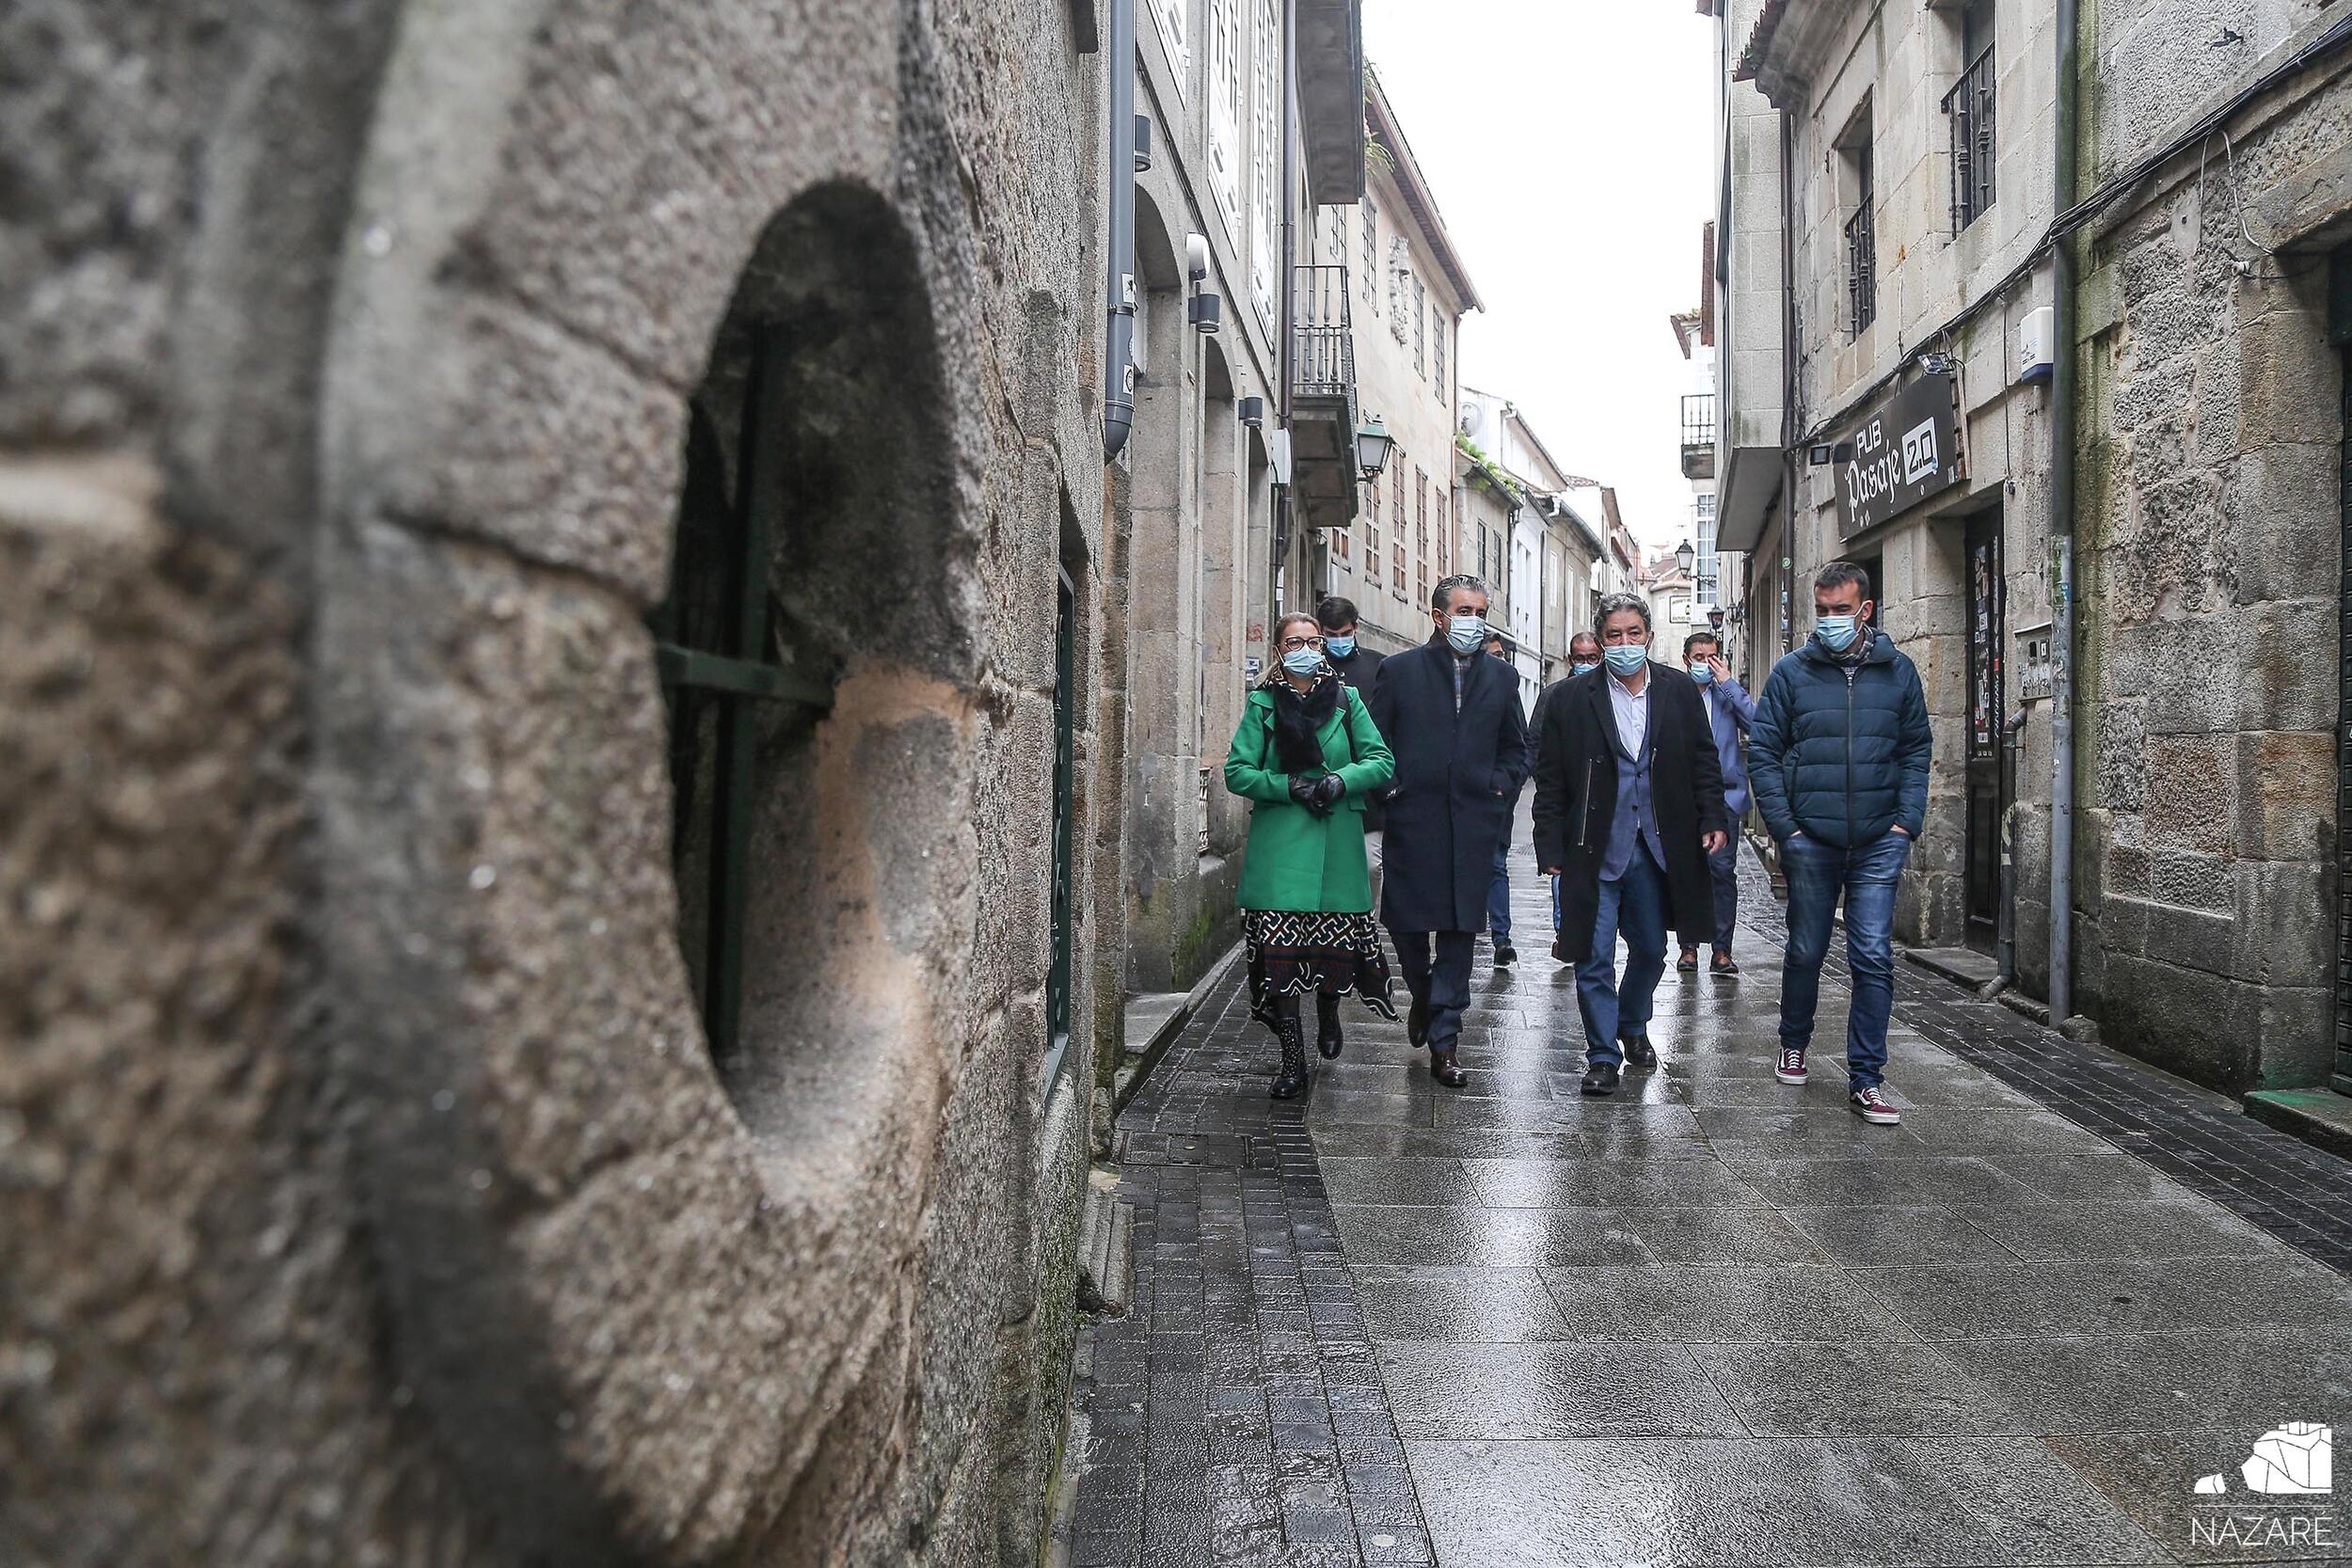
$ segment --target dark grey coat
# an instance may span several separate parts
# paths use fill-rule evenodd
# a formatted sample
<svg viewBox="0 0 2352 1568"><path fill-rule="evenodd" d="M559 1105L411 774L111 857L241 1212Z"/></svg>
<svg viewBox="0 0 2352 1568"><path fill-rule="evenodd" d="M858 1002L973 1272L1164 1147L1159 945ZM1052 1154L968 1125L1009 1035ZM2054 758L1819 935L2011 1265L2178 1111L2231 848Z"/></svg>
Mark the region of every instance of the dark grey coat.
<svg viewBox="0 0 2352 1568"><path fill-rule="evenodd" d="M1526 723L1513 670L1482 653L1470 659L1461 706L1455 711L1453 655L1441 639L1388 657L1379 669L1371 700L1373 720L1397 759L1394 782L1387 798L1381 916L1391 929L1405 933L1484 930L1496 850L1508 835L1515 800L1529 768Z"/></svg>
<svg viewBox="0 0 2352 1568"><path fill-rule="evenodd" d="M1563 931L1588 942L1597 920L1600 872L1616 807L1619 754L1615 717L1606 683L1614 678L1604 668L1559 682L1545 707L1533 816L1538 866L1562 872ZM1653 660L1649 667L1650 713L1645 742L1652 752L1652 804L1665 857L1670 925L1687 945L1712 941L1715 931L1711 876L1700 835L1730 829L1715 745L1703 701L1686 672Z"/></svg>

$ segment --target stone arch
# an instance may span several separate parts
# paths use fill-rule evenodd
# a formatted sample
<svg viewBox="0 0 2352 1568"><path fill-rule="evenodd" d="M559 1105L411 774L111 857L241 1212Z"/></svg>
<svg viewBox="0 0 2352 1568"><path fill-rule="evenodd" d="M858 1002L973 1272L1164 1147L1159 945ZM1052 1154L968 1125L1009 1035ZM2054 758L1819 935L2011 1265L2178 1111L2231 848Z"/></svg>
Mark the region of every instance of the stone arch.
<svg viewBox="0 0 2352 1568"><path fill-rule="evenodd" d="M720 279L671 250L601 252L611 275L557 302L521 298L483 231L405 230L387 256L355 250L327 370L331 528L321 556L319 795L326 827L328 962L345 1000L334 1069L355 1128L355 1170L387 1309L389 1360L449 1469L519 1559L592 1564L706 1560L843 1539L875 1480L835 1468L885 1450L918 1378L961 1400L961 1371L925 1370L914 1327L915 1257L937 1190L961 1023L946 1017L974 942L971 432L977 420L934 308L961 286L939 244L884 185L834 171L663 237L719 258ZM742 415L759 342L789 394L773 427L779 546L764 577L787 663L831 705L755 720L755 896L745 908L744 1051L721 1072L701 1048L691 965L679 945L670 730L643 611L664 599L674 515L745 482ZM671 372L660 352L558 318L597 293L648 295L672 277L703 358ZM416 171L395 146L370 171L372 210L405 212Z"/></svg>

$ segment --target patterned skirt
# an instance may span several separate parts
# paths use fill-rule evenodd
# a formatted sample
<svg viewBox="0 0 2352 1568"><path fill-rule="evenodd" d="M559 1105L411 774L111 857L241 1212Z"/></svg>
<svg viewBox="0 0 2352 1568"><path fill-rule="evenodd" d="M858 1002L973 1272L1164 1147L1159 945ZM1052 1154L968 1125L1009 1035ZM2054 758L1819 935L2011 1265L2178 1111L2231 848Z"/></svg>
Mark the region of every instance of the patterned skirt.
<svg viewBox="0 0 2352 1568"><path fill-rule="evenodd" d="M1376 923L1370 912L1355 913L1244 910L1243 920L1248 947L1251 1015L1270 1028L1276 1025L1275 999L1287 995L1356 993L1374 1012L1392 1021L1399 1015L1390 999L1391 975Z"/></svg>

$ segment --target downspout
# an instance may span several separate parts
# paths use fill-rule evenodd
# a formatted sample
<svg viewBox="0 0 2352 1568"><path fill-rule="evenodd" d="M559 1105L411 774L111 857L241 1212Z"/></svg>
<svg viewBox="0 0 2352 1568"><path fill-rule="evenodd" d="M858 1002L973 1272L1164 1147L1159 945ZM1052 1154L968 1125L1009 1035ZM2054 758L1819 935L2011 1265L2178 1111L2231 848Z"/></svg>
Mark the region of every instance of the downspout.
<svg viewBox="0 0 2352 1568"><path fill-rule="evenodd" d="M2054 1025L2072 1016L2073 911L2075 767L2074 709L2076 631L2074 576L2078 361L2075 318L2076 264L2074 234L2059 235L2053 251L2054 374L2052 378L2050 523L2053 677L2051 712L2053 760L2050 870L2049 1013ZM2057 0L2056 145L2054 211L2066 212L2074 204L2078 157L2078 0Z"/></svg>
<svg viewBox="0 0 2352 1568"><path fill-rule="evenodd" d="M1290 438L1295 390L1295 227L1297 194L1297 101L1295 17L1295 0L1285 0L1282 8L1282 121L1280 276L1279 281L1280 342L1276 345L1275 359L1280 380L1279 398L1281 430ZM1289 558L1293 543L1291 486L1279 483L1274 488L1272 545L1277 577L1287 589L1294 585ZM1307 591L1300 602L1312 604L1317 590L1302 572L1298 585ZM1269 623L1288 607L1279 599L1269 606Z"/></svg>
<svg viewBox="0 0 2352 1568"><path fill-rule="evenodd" d="M1117 457L1127 442L1134 421L1132 342L1136 296L1135 275L1135 169L1136 0L1109 0L1109 71L1106 277L1108 325L1105 341L1104 443L1106 460Z"/></svg>

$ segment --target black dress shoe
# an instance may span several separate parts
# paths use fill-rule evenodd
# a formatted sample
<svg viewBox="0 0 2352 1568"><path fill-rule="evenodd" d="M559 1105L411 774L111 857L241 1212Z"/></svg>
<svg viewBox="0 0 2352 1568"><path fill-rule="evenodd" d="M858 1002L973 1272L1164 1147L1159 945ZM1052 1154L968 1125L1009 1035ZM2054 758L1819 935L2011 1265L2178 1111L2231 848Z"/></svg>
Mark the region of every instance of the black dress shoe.
<svg viewBox="0 0 2352 1568"><path fill-rule="evenodd" d="M1419 1050L1426 1044L1430 1022L1427 1006L1416 1000L1409 1007L1407 1017L1408 1039L1414 1049Z"/></svg>
<svg viewBox="0 0 2352 1568"><path fill-rule="evenodd" d="M1317 994L1318 1027L1317 1050L1325 1059L1336 1059L1341 1055L1343 1045L1343 1036L1340 1014L1340 999L1337 995Z"/></svg>
<svg viewBox="0 0 2352 1568"><path fill-rule="evenodd" d="M1565 936L1557 936L1551 946L1551 952L1556 960L1565 965L1573 965L1577 960L1575 955L1567 943Z"/></svg>
<svg viewBox="0 0 2352 1568"><path fill-rule="evenodd" d="M1469 1083L1467 1073L1457 1065L1454 1050L1431 1053L1430 1063L1432 1076L1439 1084L1452 1088L1462 1088Z"/></svg>
<svg viewBox="0 0 2352 1568"><path fill-rule="evenodd" d="M1677 972L1688 974L1697 972L1698 964L1695 950L1684 950L1677 958L1676 967Z"/></svg>
<svg viewBox="0 0 2352 1568"><path fill-rule="evenodd" d="M1515 948L1507 942L1497 944L1494 956L1494 965L1498 968L1508 968L1516 962L1517 956Z"/></svg>
<svg viewBox="0 0 2352 1568"><path fill-rule="evenodd" d="M1581 1093L1589 1097L1605 1097L1614 1093L1620 1084L1620 1069L1613 1063L1595 1063L1589 1067L1581 1081Z"/></svg>
<svg viewBox="0 0 2352 1568"><path fill-rule="evenodd" d="M1728 955L1715 957L1710 967L1710 974L1717 976L1735 977L1740 974L1740 966Z"/></svg>
<svg viewBox="0 0 2352 1568"><path fill-rule="evenodd" d="M1654 1047L1646 1037L1637 1037L1620 1041L1626 1069L1653 1070L1659 1066L1659 1058Z"/></svg>

